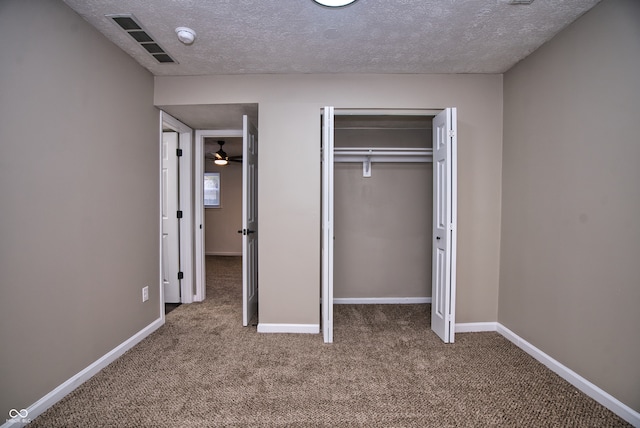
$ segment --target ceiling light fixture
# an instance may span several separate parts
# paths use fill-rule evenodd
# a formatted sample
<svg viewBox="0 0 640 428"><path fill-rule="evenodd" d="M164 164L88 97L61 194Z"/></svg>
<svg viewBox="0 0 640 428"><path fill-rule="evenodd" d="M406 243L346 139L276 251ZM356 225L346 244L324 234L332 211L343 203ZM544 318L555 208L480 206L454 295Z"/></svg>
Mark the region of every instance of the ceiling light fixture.
<svg viewBox="0 0 640 428"><path fill-rule="evenodd" d="M329 7L341 7L349 5L355 2L357 0L313 0L317 3L324 6Z"/></svg>
<svg viewBox="0 0 640 428"><path fill-rule="evenodd" d="M195 31L187 27L176 27L175 31L180 42L181 42L186 45L191 45L195 41L196 35Z"/></svg>

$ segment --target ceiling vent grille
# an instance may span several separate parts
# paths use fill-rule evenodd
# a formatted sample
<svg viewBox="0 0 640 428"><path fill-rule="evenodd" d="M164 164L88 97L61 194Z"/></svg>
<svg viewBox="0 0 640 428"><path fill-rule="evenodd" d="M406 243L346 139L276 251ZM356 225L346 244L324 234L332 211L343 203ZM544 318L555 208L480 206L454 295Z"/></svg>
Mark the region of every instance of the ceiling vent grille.
<svg viewBox="0 0 640 428"><path fill-rule="evenodd" d="M177 63L151 36L142 26L132 14L110 14L105 16L110 19L123 30L127 33L143 48L160 63Z"/></svg>

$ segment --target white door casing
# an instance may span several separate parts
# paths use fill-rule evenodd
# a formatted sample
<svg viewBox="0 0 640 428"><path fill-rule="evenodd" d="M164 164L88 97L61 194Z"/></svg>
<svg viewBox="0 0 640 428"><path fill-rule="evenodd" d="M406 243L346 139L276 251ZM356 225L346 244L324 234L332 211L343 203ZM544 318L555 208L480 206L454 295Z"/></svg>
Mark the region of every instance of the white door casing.
<svg viewBox="0 0 640 428"><path fill-rule="evenodd" d="M243 326L248 326L252 319L257 315L258 305L258 276L257 272L258 264L258 218L257 195L258 149L258 132L255 126L249 122L248 115L243 115L243 159L242 166L243 170L242 229L243 301Z"/></svg>
<svg viewBox="0 0 640 428"><path fill-rule="evenodd" d="M334 226L333 222L334 212L334 107L328 106L323 108L322 131L321 147L322 153L322 239L321 243L322 259L322 321L323 339L325 343L333 343L333 274Z"/></svg>
<svg viewBox="0 0 640 428"><path fill-rule="evenodd" d="M431 329L446 343L454 343L455 321L456 258L457 200L457 163L456 108L447 108L436 116L433 120L433 227Z"/></svg>
<svg viewBox="0 0 640 428"><path fill-rule="evenodd" d="M204 243L205 239L204 202L204 185L203 180L205 168L204 145L204 137L201 130L196 130L194 144L194 202L194 230L195 238L194 243L195 247L194 252L195 269L194 282L194 301L203 301L206 296L206 264Z"/></svg>
<svg viewBox="0 0 640 428"><path fill-rule="evenodd" d="M178 206L178 158L176 153L178 146L178 132L163 132L162 137L161 209L162 223L162 284L164 292L164 303L180 303L180 282L178 275L180 263L179 244L179 221L177 216Z"/></svg>

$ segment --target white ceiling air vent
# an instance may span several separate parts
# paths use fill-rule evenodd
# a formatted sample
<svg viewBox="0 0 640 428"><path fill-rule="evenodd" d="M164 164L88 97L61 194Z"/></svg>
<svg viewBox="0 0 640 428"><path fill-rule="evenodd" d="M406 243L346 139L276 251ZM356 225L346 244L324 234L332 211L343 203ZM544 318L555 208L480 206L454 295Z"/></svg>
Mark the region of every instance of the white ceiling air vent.
<svg viewBox="0 0 640 428"><path fill-rule="evenodd" d="M507 0L507 3L513 5L528 5L532 3L534 1L532 0Z"/></svg>
<svg viewBox="0 0 640 428"><path fill-rule="evenodd" d="M110 14L105 16L113 21L117 25L126 32L142 47L160 63L177 63L151 36L142 26L132 14Z"/></svg>

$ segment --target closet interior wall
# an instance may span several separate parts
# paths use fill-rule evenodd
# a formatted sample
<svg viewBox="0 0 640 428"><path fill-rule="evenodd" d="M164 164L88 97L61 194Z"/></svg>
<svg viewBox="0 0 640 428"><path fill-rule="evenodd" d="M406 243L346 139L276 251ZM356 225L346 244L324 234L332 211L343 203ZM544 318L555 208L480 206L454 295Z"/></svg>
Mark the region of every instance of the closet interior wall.
<svg viewBox="0 0 640 428"><path fill-rule="evenodd" d="M432 211L432 162L411 162L371 163L371 177L363 177L363 163L353 162L344 163L336 161L334 165L335 194L334 287L334 298L337 303L349 302L356 299L427 298L431 296ZM335 149L342 147L431 148L432 133L430 117L417 117L399 118L377 117L357 118L346 116L335 116Z"/></svg>

